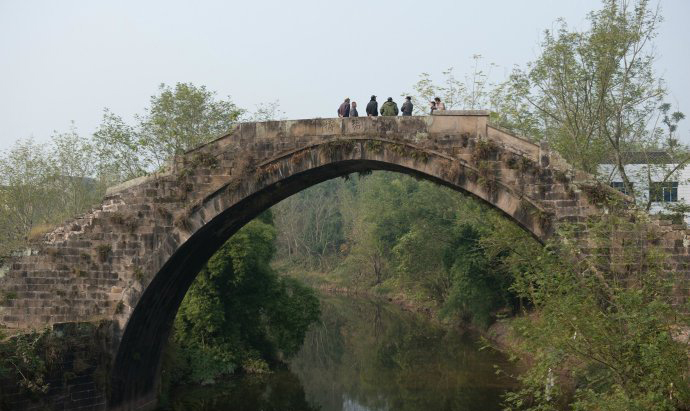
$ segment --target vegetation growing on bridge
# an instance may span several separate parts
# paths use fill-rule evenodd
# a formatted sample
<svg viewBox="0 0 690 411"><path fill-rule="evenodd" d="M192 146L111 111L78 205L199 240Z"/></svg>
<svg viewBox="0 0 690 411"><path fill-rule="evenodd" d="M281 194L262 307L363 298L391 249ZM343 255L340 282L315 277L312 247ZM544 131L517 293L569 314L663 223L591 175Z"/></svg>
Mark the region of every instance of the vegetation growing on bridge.
<svg viewBox="0 0 690 411"><path fill-rule="evenodd" d="M88 390L98 389L103 399L107 388L107 380L110 363L110 356L108 348L111 326L108 320L97 324L85 323L67 324L53 330L44 330L8 337L0 331L0 410L10 410L24 401L31 400L33 406L39 409L46 409L73 404L69 396L59 395L70 386L75 391L83 391L78 385L86 385Z"/></svg>

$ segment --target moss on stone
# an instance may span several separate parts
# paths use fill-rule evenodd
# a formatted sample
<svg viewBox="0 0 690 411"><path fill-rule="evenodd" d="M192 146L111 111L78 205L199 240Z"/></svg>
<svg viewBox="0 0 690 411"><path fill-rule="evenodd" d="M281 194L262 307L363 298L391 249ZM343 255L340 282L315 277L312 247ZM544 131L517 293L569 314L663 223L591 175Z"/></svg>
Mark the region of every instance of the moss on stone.
<svg viewBox="0 0 690 411"><path fill-rule="evenodd" d="M352 152L355 146L354 141L350 140L333 140L319 146L320 150L328 157L332 160L336 160L341 153L348 154Z"/></svg>
<svg viewBox="0 0 690 411"><path fill-rule="evenodd" d="M106 262L108 258L112 251L112 246L109 244L101 244L96 247L96 249L99 259L99 261L102 263Z"/></svg>
<svg viewBox="0 0 690 411"><path fill-rule="evenodd" d="M142 283L144 278L144 274L142 270L138 267L135 267L133 273L134 279L140 283Z"/></svg>
<svg viewBox="0 0 690 411"><path fill-rule="evenodd" d="M365 144L365 148L370 151L374 153L382 153L384 149L384 143L380 141L376 140L368 140Z"/></svg>
<svg viewBox="0 0 690 411"><path fill-rule="evenodd" d="M494 160L499 150L498 146L491 140L485 139L481 139L476 142L472 151L472 157L475 163L479 163L486 160Z"/></svg>

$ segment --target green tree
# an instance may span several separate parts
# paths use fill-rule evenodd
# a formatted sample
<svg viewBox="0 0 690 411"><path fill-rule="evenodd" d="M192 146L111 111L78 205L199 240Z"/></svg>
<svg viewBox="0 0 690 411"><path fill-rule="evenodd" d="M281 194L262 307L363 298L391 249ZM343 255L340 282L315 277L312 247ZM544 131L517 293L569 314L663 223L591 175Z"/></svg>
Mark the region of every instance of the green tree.
<svg viewBox="0 0 690 411"><path fill-rule="evenodd" d="M419 80L413 86L414 93L410 95L415 108L415 113L421 115L430 113L430 101L437 97L441 98L448 110L455 109L464 109L469 110L488 109L490 101L490 88L489 77L494 64L484 64L481 55L475 53L472 57L473 62L470 72L459 79L455 75L454 68L450 67L442 72L442 80L439 84L435 82L430 74L425 72L419 75ZM403 98L410 94L402 93Z"/></svg>
<svg viewBox="0 0 690 411"><path fill-rule="evenodd" d="M65 133L55 134L52 139L52 151L55 189L61 194L56 197L57 202L53 205L55 209L55 215L51 219L55 222L78 215L99 202L105 192L106 186L103 181L97 178L99 170L96 149L91 140L78 134L76 127L72 125L71 129Z"/></svg>
<svg viewBox="0 0 690 411"><path fill-rule="evenodd" d="M608 256L582 256L574 239L578 232L568 229L562 230L558 247L547 247L531 270L519 272L513 287L516 292L534 304L535 313L517 320L515 329L523 342L520 352L530 352L534 359L527 371L519 377L523 387L507 396L508 409L557 410L569 401L573 410L686 410L690 400L688 344L677 339L679 329L690 327L690 318L686 311L672 306L670 296L674 278L664 271L665 255L651 244L644 248L635 247L614 251L621 230L626 233L625 243L644 242L650 235L639 222L631 222L627 217L611 215L589 223L587 229L596 250L611 250ZM563 388L568 380L574 382L574 396ZM602 270L613 265L613 270Z"/></svg>
<svg viewBox="0 0 690 411"><path fill-rule="evenodd" d="M339 191L343 182L336 178L305 190L283 201L274 207L276 218L276 223L279 228L278 239L280 256L309 267L316 267L323 270L330 266L329 258L337 253L344 241L342 225L343 221L340 204L341 198Z"/></svg>
<svg viewBox="0 0 690 411"><path fill-rule="evenodd" d="M210 141L224 134L229 133L244 111L236 106L230 99L218 99L215 92L210 91L204 86L197 86L191 83L178 83L173 87L161 83L157 94L151 97L149 106L143 115L135 116L135 125L128 125L119 117L106 109L101 126L94 135L105 172L113 179L128 179L162 167L172 157Z"/></svg>
<svg viewBox="0 0 690 411"><path fill-rule="evenodd" d="M50 146L36 144L31 140L20 140L9 150L0 157L0 226L5 234L0 240L0 254L5 255L22 247L29 240L34 239L64 219L73 217L85 211L101 199L105 186L97 179L98 167L95 157L95 150L90 140L79 135L73 125L69 132L56 134L52 138Z"/></svg>
<svg viewBox="0 0 690 411"><path fill-rule="evenodd" d="M203 144L231 131L235 123L244 111L240 109L229 100L217 100L214 92L207 90L205 86L196 86L190 83L177 83L173 88L164 84L159 85L159 93L151 98L150 105L144 116L138 117L139 125L139 138L147 157L158 167L162 166L172 156L179 154Z"/></svg>
<svg viewBox="0 0 690 411"><path fill-rule="evenodd" d="M509 290L513 279L500 263L500 257L504 257L507 253L492 256L485 251L481 243L481 234L477 228L471 224L463 223L456 228L453 243L445 249L444 265L452 280L448 296L443 307L443 314L463 317L470 322L482 326L488 326L492 322L494 314L500 309L513 307L515 298Z"/></svg>
<svg viewBox="0 0 690 411"><path fill-rule="evenodd" d="M361 191L363 184L360 180L349 186L342 188L339 192L339 206L343 221L343 235L344 241L341 247L344 258L339 266L339 271L350 279L349 283L361 284L367 287L381 284L388 274L390 264L386 245L375 233L375 221L367 221L368 213L364 212L366 205L362 204Z"/></svg>
<svg viewBox="0 0 690 411"><path fill-rule="evenodd" d="M658 9L651 8L648 0L625 2L615 0L604 0L602 9L590 13L588 17L590 27L584 31L571 30L562 19L557 30L545 32L540 56L527 66L526 70L516 69L509 79L510 86L502 90L518 95L511 97L520 109L527 110L527 115L513 110L499 114L504 126L532 126L537 122L543 131L535 136L547 139L572 165L594 174L602 160L612 158L629 192L634 192L624 168L626 151L637 149L652 137L654 132L650 124L658 111L666 91L662 80L653 71L653 43L661 18Z"/></svg>
<svg viewBox="0 0 690 411"><path fill-rule="evenodd" d="M187 378L193 381L202 381L233 372L238 366L250 371L265 369L267 364L294 355L300 347L308 327L319 316L319 303L313 292L292 279L280 277L270 268L269 263L275 252L275 230L271 223L270 213L251 222L232 237L210 260L200 273L185 297L175 321L174 343L181 354L177 366L167 371L179 378ZM191 372L180 372L179 368L184 369L191 368Z"/></svg>
<svg viewBox="0 0 690 411"><path fill-rule="evenodd" d="M147 165L144 159L144 150L141 145L135 128L125 123L123 119L105 108L101 123L93 136L94 144L97 154L99 169L99 178L107 185L112 185L145 175L147 171Z"/></svg>
<svg viewBox="0 0 690 411"><path fill-rule="evenodd" d="M42 230L53 221L55 201L60 194L52 183L55 179L54 164L43 145L38 145L31 139L18 142L0 158L0 199L2 203L0 210L0 221L4 234L0 242L2 254L6 255L15 250L26 242L32 234L32 230Z"/></svg>
<svg viewBox="0 0 690 411"><path fill-rule="evenodd" d="M262 121L267 121L286 120L285 116L285 112L280 109L280 104L279 99L271 102L265 103L261 103L257 105L255 111L248 117L249 121L261 122Z"/></svg>

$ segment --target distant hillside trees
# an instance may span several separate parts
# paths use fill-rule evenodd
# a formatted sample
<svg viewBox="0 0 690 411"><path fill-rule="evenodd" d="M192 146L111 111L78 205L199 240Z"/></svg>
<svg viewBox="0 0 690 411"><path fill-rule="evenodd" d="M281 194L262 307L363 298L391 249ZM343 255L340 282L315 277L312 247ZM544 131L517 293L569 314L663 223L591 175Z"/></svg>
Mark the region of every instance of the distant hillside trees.
<svg viewBox="0 0 690 411"><path fill-rule="evenodd" d="M370 176L331 180L301 192L273 207L278 233L278 257L281 263L300 270L323 271L330 281L347 288L395 294L401 292L451 318L487 326L500 310L514 311L520 302L509 289L513 263L511 251L519 247L522 253L535 253L540 247L528 234L504 221L498 213L457 192L426 181L418 181L411 177L391 172L373 172ZM511 242L496 241L495 236L510 235ZM322 233L315 235L316 226Z"/></svg>

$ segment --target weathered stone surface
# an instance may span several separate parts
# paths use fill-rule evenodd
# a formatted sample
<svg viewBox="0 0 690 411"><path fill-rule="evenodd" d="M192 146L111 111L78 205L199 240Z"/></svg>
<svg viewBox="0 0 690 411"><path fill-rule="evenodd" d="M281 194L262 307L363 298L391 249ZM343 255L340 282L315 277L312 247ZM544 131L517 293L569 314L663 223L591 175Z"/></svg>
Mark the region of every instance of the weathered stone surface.
<svg viewBox="0 0 690 411"><path fill-rule="evenodd" d="M498 209L543 243L561 222L584 224L588 217L602 213L602 207L591 201L593 181L585 174L575 171L546 145L538 145L488 125L487 112L448 112L432 117L374 117L241 123L233 132L175 159L160 173L111 188L100 206L55 229L23 254L6 261L0 269L0 288L14 297L0 303L0 323L12 329L40 328L63 322L110 320L116 322L110 408L121 410L151 408L155 403L155 389L161 349L166 341L179 304L202 265L235 232L262 211L293 194L322 181L358 171L389 170L415 175L472 195ZM672 256L672 266L685 267L677 283L678 301L687 298L688 234L684 231L655 220L648 223ZM616 191L606 195L621 196Z"/></svg>

